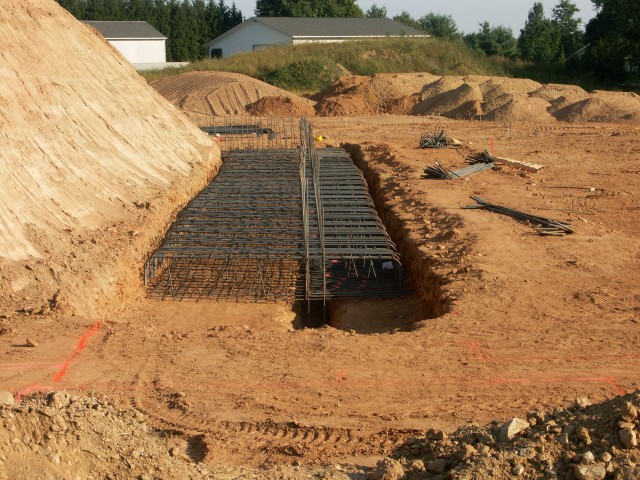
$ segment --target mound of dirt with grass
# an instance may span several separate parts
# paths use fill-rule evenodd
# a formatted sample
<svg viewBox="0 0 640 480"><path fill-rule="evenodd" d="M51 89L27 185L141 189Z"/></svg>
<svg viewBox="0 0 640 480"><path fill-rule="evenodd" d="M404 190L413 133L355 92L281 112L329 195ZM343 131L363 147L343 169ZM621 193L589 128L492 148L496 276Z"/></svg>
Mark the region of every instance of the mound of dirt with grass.
<svg viewBox="0 0 640 480"><path fill-rule="evenodd" d="M146 84L127 61L96 32L78 21L51 0L19 0L5 3L0 11L0 74L0 123L3 129L0 138L0 304L3 310L43 311L66 307L67 311L91 315L108 305L118 309L119 300L132 294L140 286L140 268L148 251L165 229L171 213L194 192L202 188L219 162L219 151L205 135Z"/></svg>
<svg viewBox="0 0 640 480"><path fill-rule="evenodd" d="M264 97L279 97L290 98L294 104L300 105L305 104L313 106L313 102L309 100L245 75L225 72L203 71L193 71L169 77L152 83L153 87L164 97L180 109L191 114L200 114L218 116L245 114L248 107Z"/></svg>
<svg viewBox="0 0 640 480"><path fill-rule="evenodd" d="M311 116L316 115L312 102L301 97L297 99L289 96L266 96L247 106L246 112L252 115L294 116L292 117Z"/></svg>
<svg viewBox="0 0 640 480"><path fill-rule="evenodd" d="M592 122L636 122L640 121L640 96L631 92L620 92L594 91L586 98L570 104L558 109L554 112L554 116L560 120L569 121Z"/></svg>
<svg viewBox="0 0 640 480"><path fill-rule="evenodd" d="M371 478L454 478L462 480L486 480L500 478L569 478L582 480L611 478L630 479L640 477L640 450L637 445L637 433L640 422L638 415L640 396L636 393L591 406L585 397L578 398L573 406L551 412L530 411L526 419L514 418L506 422L496 422L483 426L471 425L463 427L450 436L441 431L429 430L424 437L411 437L391 456L380 461Z"/></svg>

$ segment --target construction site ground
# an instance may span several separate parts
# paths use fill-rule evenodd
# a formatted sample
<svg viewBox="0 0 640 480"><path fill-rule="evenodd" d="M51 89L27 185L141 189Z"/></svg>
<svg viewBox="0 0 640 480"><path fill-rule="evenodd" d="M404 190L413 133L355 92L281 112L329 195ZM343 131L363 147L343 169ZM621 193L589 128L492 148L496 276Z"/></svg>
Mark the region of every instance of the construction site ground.
<svg viewBox="0 0 640 480"><path fill-rule="evenodd" d="M640 126L634 123L499 123L424 116L314 117L314 130L324 138L317 146L344 145L364 171L380 213L401 252L403 263L414 280L415 298L341 301L330 305L332 327L300 328L299 305L156 301L139 296L117 315L64 317L54 311L0 311L0 388L21 396L34 391L52 389L105 398L121 407L138 409L151 427L174 432L187 454L192 438L204 445L197 460L213 465L237 466L350 464L370 467L410 437L423 435L430 427L450 433L461 426L526 415L530 410L553 410L586 395L591 401L602 401L639 389L640 357ZM492 148L496 155L544 165L536 174L506 166L463 180L421 179L422 169L438 160L447 167L462 166L465 155ZM507 217L482 210L462 210L474 194L494 203L572 223L576 233L559 237L541 237L529 226ZM442 130L463 143L459 149L418 149L420 134Z"/></svg>

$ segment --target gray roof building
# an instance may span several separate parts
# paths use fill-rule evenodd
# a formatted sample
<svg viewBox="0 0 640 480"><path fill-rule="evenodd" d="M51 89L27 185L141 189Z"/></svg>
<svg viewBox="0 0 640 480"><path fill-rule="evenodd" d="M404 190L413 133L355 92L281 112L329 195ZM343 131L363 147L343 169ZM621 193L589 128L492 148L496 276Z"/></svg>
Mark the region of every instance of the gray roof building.
<svg viewBox="0 0 640 480"><path fill-rule="evenodd" d="M384 18L345 18L323 17L253 17L224 33L205 45L209 52L209 56L225 56L244 51L252 51L268 46L279 44L317 42L338 42L348 40L405 36L412 37L430 37L426 33L390 19Z"/></svg>
<svg viewBox="0 0 640 480"><path fill-rule="evenodd" d="M104 38L108 42L121 53L124 58L138 68L144 68L150 65L162 65L166 63L166 37L146 21L84 21L84 23L98 31Z"/></svg>
<svg viewBox="0 0 640 480"><path fill-rule="evenodd" d="M83 23L91 26L100 32L103 37L108 40L141 39L166 39L166 37L146 21L83 21Z"/></svg>

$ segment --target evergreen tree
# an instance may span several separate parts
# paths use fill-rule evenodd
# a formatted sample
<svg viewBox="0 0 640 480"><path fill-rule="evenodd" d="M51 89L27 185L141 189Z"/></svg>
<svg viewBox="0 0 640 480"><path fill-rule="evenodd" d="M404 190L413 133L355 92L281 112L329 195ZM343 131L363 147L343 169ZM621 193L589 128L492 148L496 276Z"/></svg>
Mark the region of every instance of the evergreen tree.
<svg viewBox="0 0 640 480"><path fill-rule="evenodd" d="M591 68L602 77L617 81L622 81L635 71L640 67L640 11L637 0L592 0L597 9L597 15L588 23L585 34L585 42L590 45L583 60L585 66Z"/></svg>
<svg viewBox="0 0 640 480"><path fill-rule="evenodd" d="M422 26L420 22L414 18L406 11L402 11L400 15L393 16L393 20L394 20L407 26L414 28L418 30L422 30Z"/></svg>
<svg viewBox="0 0 640 480"><path fill-rule="evenodd" d="M364 16L368 18L387 18L387 10L385 6L384 5L380 7L375 3L365 12Z"/></svg>
<svg viewBox="0 0 640 480"><path fill-rule="evenodd" d="M522 58L531 61L538 63L550 63L556 58L560 43L560 36L555 24L544 15L544 8L542 3L536 2L528 14L528 18L518 40L517 44Z"/></svg>
<svg viewBox="0 0 640 480"><path fill-rule="evenodd" d="M584 45L584 34L580 28L581 20L574 16L580 11L575 4L568 0L562 0L553 8L552 20L559 32L559 48L556 59L562 63L569 57L579 50Z"/></svg>
<svg viewBox="0 0 640 480"><path fill-rule="evenodd" d="M472 48L480 50L490 56L495 55L509 57L516 57L518 52L517 46L517 42L511 29L507 27L501 26L492 27L487 21L480 24L479 32L466 35L464 38L465 42Z"/></svg>
<svg viewBox="0 0 640 480"><path fill-rule="evenodd" d="M418 20L422 30L434 37L445 38L461 38L461 34L459 32L455 21L451 15L443 15L430 12Z"/></svg>
<svg viewBox="0 0 640 480"><path fill-rule="evenodd" d="M255 14L257 16L292 17L363 17L363 12L354 0L257 0Z"/></svg>

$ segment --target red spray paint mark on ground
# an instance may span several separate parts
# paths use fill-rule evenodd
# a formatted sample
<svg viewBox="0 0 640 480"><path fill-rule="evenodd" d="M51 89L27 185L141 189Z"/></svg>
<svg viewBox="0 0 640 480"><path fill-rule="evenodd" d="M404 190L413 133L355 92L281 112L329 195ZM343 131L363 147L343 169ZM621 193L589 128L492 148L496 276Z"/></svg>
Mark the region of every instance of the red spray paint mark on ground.
<svg viewBox="0 0 640 480"><path fill-rule="evenodd" d="M475 341L469 340L464 343L464 347L478 360L482 362L487 362L488 358L484 353L482 347L479 343Z"/></svg>
<svg viewBox="0 0 640 480"><path fill-rule="evenodd" d="M51 386L46 386L37 384L33 384L29 386L16 393L15 398L15 400L19 402L26 395L35 391L47 390L51 390Z"/></svg>
<svg viewBox="0 0 640 480"><path fill-rule="evenodd" d="M70 366L77 357L82 351L85 347L88 340L99 330L101 326L99 322L95 322L91 327L79 340L74 350L65 361L60 369L58 370L53 379L54 382L59 382L63 379L67 372Z"/></svg>

